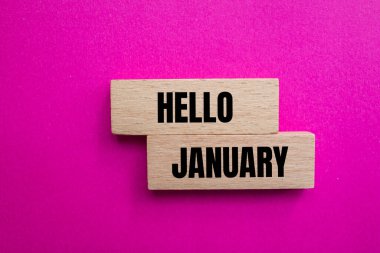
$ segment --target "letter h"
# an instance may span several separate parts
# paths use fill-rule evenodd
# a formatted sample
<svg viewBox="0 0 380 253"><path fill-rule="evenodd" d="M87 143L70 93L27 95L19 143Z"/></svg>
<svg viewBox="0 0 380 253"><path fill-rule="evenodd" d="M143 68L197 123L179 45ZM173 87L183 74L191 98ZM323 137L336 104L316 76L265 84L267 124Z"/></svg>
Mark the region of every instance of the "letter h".
<svg viewBox="0 0 380 253"><path fill-rule="evenodd" d="M158 92L158 100L157 98L158 104L158 123L164 123L164 112L165 108L167 110L166 114L168 123L172 123L173 121L173 94L172 92L168 92L167 95L167 101L165 104L164 99L164 93L162 92Z"/></svg>

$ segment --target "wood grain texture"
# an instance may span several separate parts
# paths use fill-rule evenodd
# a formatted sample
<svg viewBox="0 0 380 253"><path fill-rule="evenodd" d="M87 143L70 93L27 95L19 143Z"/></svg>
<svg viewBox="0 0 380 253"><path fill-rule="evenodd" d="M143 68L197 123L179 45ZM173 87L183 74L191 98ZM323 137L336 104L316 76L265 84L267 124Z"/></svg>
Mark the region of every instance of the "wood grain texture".
<svg viewBox="0 0 380 253"><path fill-rule="evenodd" d="M265 134L278 132L278 118L279 90L278 79L173 79L171 80L115 80L111 81L111 114L112 132L116 134L140 135L159 134ZM158 92L196 92L196 115L203 115L203 92L210 92L210 111L211 115L217 115L217 97L219 93L225 91L231 93L233 97L233 117L231 121L227 123L220 122L212 123L205 122L197 123L158 123L158 112L157 100ZM188 110L183 112L183 115L188 116ZM189 101L184 98L184 102Z"/></svg>
<svg viewBox="0 0 380 253"><path fill-rule="evenodd" d="M306 132L281 132L277 134L265 135L175 135L169 136L157 135L148 136L147 142L148 162L148 185L149 189L154 190L176 189L180 190L189 189L273 189L296 188L314 188L314 165L315 143L314 134ZM201 147L203 151L207 147L253 147L254 151L258 146L279 147L288 147L284 168L284 177L278 177L274 155L273 154L272 177L257 177L258 162L256 150L254 156L254 161L256 173L256 177L237 177L229 178L222 174L220 178L199 178L199 174L196 174L194 178L189 178L187 174L184 178L177 178L173 176L172 167L173 163L181 164L181 158L180 151L181 147L187 147L188 151L192 147ZM203 162L206 163L205 151L203 153ZM239 158L242 154L239 150Z"/></svg>

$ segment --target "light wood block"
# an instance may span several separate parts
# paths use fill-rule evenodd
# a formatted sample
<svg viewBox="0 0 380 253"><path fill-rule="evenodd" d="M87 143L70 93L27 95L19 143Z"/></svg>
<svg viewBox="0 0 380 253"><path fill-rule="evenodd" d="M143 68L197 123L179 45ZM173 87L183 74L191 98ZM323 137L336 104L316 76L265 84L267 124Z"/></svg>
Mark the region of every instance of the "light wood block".
<svg viewBox="0 0 380 253"><path fill-rule="evenodd" d="M303 132L281 132L273 135L174 135L170 136L158 135L148 136L147 142L148 156L148 187L152 190L179 189L268 189L301 188L314 188L314 169L315 139L313 133ZM225 162L226 157L230 158Z"/></svg>
<svg viewBox="0 0 380 253"><path fill-rule="evenodd" d="M278 79L174 79L170 80L111 80L111 112L112 132L116 134L140 135L159 134L265 134L278 132L278 120L279 88ZM172 110L159 108L159 104L173 101ZM178 109L180 104L188 108ZM214 116L216 122L208 122L213 120ZM168 122L171 118L174 122Z"/></svg>

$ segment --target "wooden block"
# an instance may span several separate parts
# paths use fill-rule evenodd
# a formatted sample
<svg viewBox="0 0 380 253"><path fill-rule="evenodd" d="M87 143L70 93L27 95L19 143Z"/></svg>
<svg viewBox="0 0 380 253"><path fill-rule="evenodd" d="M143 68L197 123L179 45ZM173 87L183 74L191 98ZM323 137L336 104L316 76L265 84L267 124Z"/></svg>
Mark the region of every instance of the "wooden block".
<svg viewBox="0 0 380 253"><path fill-rule="evenodd" d="M161 135L148 136L148 186L150 190L181 189L257 189L314 188L314 167L315 141L313 133L303 132L283 132L278 134L266 135L173 135L169 137Z"/></svg>
<svg viewBox="0 0 380 253"><path fill-rule="evenodd" d="M175 79L171 80L111 80L111 112L112 132L116 134L140 135L159 134L265 134L278 132L278 118L279 90L278 79Z"/></svg>

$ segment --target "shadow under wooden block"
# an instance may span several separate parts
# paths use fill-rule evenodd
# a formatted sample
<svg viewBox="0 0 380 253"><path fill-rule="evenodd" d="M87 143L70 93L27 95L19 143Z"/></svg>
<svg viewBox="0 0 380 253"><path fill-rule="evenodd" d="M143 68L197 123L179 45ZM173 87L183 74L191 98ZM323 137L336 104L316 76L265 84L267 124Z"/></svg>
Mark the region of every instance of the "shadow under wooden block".
<svg viewBox="0 0 380 253"><path fill-rule="evenodd" d="M161 135L152 135L147 137L148 169L148 186L150 190L191 189L283 189L314 188L314 171L315 139L313 133L303 132L282 132L277 134L265 135L173 135L169 136Z"/></svg>

